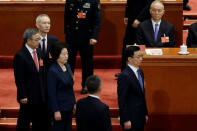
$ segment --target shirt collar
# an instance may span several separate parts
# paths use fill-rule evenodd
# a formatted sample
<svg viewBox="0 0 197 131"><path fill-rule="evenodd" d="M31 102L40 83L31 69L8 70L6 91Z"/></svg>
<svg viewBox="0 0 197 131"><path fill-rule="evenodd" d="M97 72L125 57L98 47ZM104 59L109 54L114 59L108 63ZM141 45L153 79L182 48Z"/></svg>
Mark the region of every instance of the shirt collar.
<svg viewBox="0 0 197 131"><path fill-rule="evenodd" d="M94 98L100 99L98 96L91 94L87 95Z"/></svg>
<svg viewBox="0 0 197 131"><path fill-rule="evenodd" d="M132 65L128 64L128 66L135 72L137 72L137 70L140 69Z"/></svg>
<svg viewBox="0 0 197 131"><path fill-rule="evenodd" d="M152 19L151 20L153 25L158 24L160 27L161 20L157 23Z"/></svg>
<svg viewBox="0 0 197 131"><path fill-rule="evenodd" d="M32 54L34 50L26 44L25 45L26 47L31 54Z"/></svg>
<svg viewBox="0 0 197 131"><path fill-rule="evenodd" d="M41 35L40 34L41 42L43 38L46 40L47 40L47 34L45 37L41 37L43 36Z"/></svg>

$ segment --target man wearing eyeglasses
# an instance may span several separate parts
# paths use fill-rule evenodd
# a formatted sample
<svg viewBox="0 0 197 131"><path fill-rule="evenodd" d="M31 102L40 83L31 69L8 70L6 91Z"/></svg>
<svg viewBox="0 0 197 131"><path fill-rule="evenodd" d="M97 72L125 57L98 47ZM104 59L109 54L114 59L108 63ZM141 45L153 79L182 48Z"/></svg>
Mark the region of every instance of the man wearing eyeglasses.
<svg viewBox="0 0 197 131"><path fill-rule="evenodd" d="M118 83L117 81L118 87L117 89L118 93L118 101L120 113L120 123L123 128L124 131L144 131L144 125L147 123L148 119L148 113L146 103L145 95L144 80L144 76L143 72L139 67L141 64L143 59L142 58L142 52L141 52L139 47L137 46L131 46L127 48L126 49L125 54L127 59L128 65L121 73L118 78Z"/></svg>
<svg viewBox="0 0 197 131"><path fill-rule="evenodd" d="M166 21L162 20L162 16L164 15L164 11L165 12L163 3L162 3L158 0L156 0L151 4L150 11L152 18L140 23L137 32L137 43L140 44L145 45L148 47L174 47L174 32L173 25Z"/></svg>

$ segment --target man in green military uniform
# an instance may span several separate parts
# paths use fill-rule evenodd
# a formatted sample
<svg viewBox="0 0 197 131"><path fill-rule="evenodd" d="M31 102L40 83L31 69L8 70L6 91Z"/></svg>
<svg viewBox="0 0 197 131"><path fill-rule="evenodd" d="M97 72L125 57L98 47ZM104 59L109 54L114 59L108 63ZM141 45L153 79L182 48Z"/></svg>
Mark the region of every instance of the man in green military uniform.
<svg viewBox="0 0 197 131"><path fill-rule="evenodd" d="M93 75L93 50L94 46L97 42L97 39L100 28L101 18L100 0L66 0L65 9L64 32L66 35L66 41L69 45L69 57L68 62L70 65L73 72L74 73L75 64L77 52L78 52L79 50L82 63L82 89L81 94L85 94L88 92L85 88L85 82L88 76Z"/></svg>

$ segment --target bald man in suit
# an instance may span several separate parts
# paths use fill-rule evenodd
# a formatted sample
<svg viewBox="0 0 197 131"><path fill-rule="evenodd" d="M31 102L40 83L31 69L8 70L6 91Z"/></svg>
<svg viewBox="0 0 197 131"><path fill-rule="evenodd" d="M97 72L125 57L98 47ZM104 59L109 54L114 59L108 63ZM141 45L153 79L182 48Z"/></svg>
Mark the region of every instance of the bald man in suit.
<svg viewBox="0 0 197 131"><path fill-rule="evenodd" d="M137 39L137 43L139 44L146 45L146 47L174 47L174 32L173 25L170 23L166 21L162 20L162 16L164 15L164 11L165 12L163 3L157 0L151 4L150 11L152 18L145 21L141 23L140 24L137 30L137 35L136 33Z"/></svg>

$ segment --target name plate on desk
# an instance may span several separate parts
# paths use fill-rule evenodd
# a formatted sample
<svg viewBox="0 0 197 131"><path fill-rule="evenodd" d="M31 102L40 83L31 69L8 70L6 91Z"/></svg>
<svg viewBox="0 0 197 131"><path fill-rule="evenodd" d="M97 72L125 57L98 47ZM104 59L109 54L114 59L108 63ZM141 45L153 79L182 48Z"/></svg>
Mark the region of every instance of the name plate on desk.
<svg viewBox="0 0 197 131"><path fill-rule="evenodd" d="M146 54L149 55L163 55L163 53L162 49L145 49Z"/></svg>

